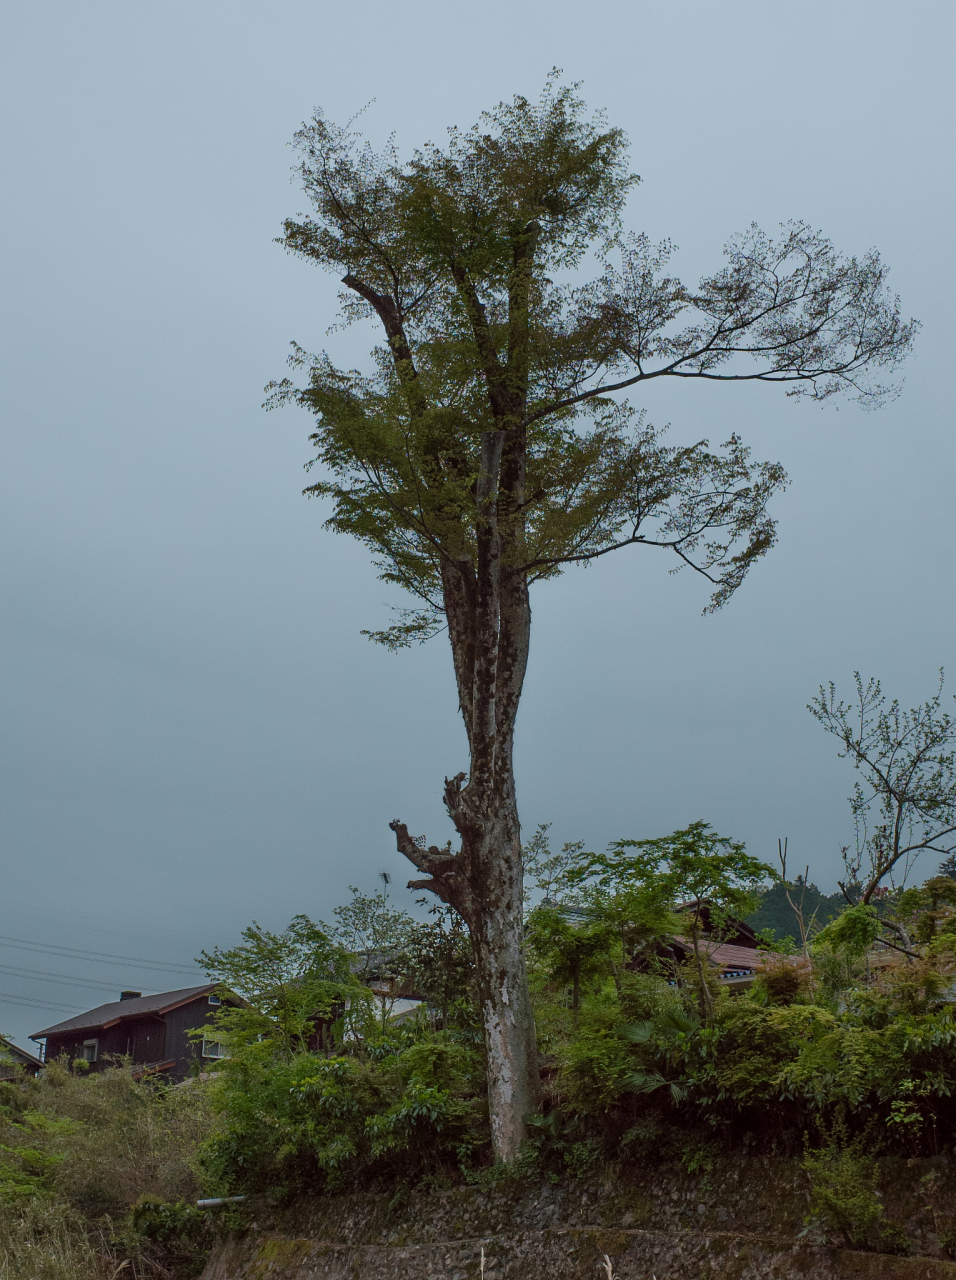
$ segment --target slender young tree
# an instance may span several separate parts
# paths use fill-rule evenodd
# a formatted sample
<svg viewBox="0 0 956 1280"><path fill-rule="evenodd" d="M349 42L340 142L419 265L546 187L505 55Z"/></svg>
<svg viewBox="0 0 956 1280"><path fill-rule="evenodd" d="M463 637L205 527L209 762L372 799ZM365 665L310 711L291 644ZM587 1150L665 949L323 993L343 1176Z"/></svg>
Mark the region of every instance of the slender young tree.
<svg viewBox="0 0 956 1280"><path fill-rule="evenodd" d="M385 579L407 589L420 603L372 638L397 648L447 627L469 750L468 768L445 780L444 802L460 838L459 848L428 846L395 820L397 846L423 875L411 887L430 890L461 914L470 928L485 1035L493 1143L498 1159L514 1158L538 1096L538 1070L523 951L521 849L512 759L514 725L528 658L531 584L628 545L660 548L713 583L710 609L723 605L775 538L767 501L786 481L780 465L754 462L736 435L716 451L706 441L669 446L621 394L652 378L776 382L819 401L847 389L867 404L893 393L880 374L895 366L911 342L915 326L902 320L878 255L843 259L822 235L796 222L773 240L754 227L727 244L725 265L693 290L665 272L670 247L622 233L621 211L638 178L629 173L625 136L599 116L588 118L582 100L554 74L537 103L519 97L403 161L392 142L380 154L318 114L296 134L301 180L314 212L284 225L285 248L340 276L343 320L374 320L383 336L369 372L347 371L294 345L291 364L307 372L307 384L273 383L271 403L295 403L313 413L320 478L307 492L331 500L328 528L351 534L371 547ZM577 274L589 254L596 274L584 283Z"/></svg>
<svg viewBox="0 0 956 1280"><path fill-rule="evenodd" d="M841 743L840 757L850 759L863 780L856 783L850 801L856 832L856 847L842 850L846 874L839 887L850 904L869 905L887 879L904 884L916 858L925 850L951 857L956 849L956 717L942 708L943 671L935 694L919 706L904 711L896 698L888 705L879 680L871 677L864 686L859 673L854 673L856 698L852 704L838 700L834 684L822 687L807 709Z"/></svg>

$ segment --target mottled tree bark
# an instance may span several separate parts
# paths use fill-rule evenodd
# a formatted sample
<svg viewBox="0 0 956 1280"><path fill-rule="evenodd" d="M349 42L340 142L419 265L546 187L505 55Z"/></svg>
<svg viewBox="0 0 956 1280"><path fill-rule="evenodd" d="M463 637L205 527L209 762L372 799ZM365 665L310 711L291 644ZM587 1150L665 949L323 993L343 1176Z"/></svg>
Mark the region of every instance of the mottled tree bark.
<svg viewBox="0 0 956 1280"><path fill-rule="evenodd" d="M520 833L513 796L476 815L458 778L448 780L446 791L457 806L450 810L460 830L467 826L459 853L434 848L422 849L411 839L403 822L393 822L399 849L428 876L411 882L410 887L431 890L461 914L470 928L487 1060L489 1109L495 1158L507 1161L517 1156L524 1133L524 1118L538 1108L538 1072L533 1014L529 997L524 954ZM472 810L465 819L462 809Z"/></svg>
<svg viewBox="0 0 956 1280"><path fill-rule="evenodd" d="M461 838L460 850L423 848L410 837L404 822L392 822L399 849L427 878L411 881L409 888L430 890L459 912L468 925L472 942L486 1051L492 1140L496 1158L507 1162L517 1156L524 1133L524 1118L539 1107L539 1082L534 1021L526 975L523 928L523 884L520 832L515 793L512 758L514 718L526 669L530 615L526 582L494 567L494 556L479 555L479 580L484 572L492 581L469 588L452 567L446 570L445 599L462 711L471 747L471 772L445 780L444 802ZM496 625L486 616L494 611Z"/></svg>

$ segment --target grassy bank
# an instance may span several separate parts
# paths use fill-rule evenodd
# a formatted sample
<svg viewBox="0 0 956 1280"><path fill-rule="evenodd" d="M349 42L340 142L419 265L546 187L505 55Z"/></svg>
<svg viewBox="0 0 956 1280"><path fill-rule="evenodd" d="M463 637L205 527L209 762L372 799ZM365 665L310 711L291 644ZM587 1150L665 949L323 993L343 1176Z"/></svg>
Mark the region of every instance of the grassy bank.
<svg viewBox="0 0 956 1280"><path fill-rule="evenodd" d="M201 1086L177 1088L154 1081L139 1081L123 1066L92 1075L74 1073L52 1062L37 1080L27 1077L0 1085L0 1280L106 1280L120 1274L130 1280L196 1275L202 1255L202 1223L187 1206L197 1195L196 1152L210 1132L212 1120L206 1092ZM165 1205L166 1222L157 1221L156 1205Z"/></svg>

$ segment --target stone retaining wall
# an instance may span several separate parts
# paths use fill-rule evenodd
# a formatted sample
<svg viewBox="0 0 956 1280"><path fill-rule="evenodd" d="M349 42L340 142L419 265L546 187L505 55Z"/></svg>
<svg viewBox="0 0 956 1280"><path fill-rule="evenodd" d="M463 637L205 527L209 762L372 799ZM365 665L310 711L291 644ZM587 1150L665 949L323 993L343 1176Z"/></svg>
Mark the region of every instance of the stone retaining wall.
<svg viewBox="0 0 956 1280"><path fill-rule="evenodd" d="M452 1191L305 1197L284 1213L270 1216L263 1210L247 1232L220 1245L212 1255L201 1280L482 1280L590 1280L602 1280L601 1264L607 1254L618 1280L839 1280L845 1277L871 1277L875 1280L956 1280L956 1263L946 1259L938 1239L956 1226L956 1171L947 1160L885 1163L880 1174L886 1215L904 1233L911 1257L851 1251L811 1243L803 1232L807 1200L805 1179L793 1161L728 1161L707 1173L693 1176L679 1170L633 1171L626 1180L459 1188Z"/></svg>

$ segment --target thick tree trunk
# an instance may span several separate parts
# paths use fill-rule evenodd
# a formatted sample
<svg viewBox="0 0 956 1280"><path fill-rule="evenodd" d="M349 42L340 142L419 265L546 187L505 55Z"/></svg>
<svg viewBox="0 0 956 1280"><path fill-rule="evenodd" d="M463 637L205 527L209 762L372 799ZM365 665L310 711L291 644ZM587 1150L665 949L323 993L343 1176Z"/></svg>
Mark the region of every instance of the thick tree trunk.
<svg viewBox="0 0 956 1280"><path fill-rule="evenodd" d="M511 804L510 811L491 823L475 859L475 890L481 889L480 906L469 920L485 1042L492 1141L496 1159L508 1162L517 1156L524 1134L524 1119L539 1109L538 1070L534 1019L530 1001L525 964L521 854L516 810Z"/></svg>
<svg viewBox="0 0 956 1280"><path fill-rule="evenodd" d="M540 1086L534 1021L525 966L521 844L512 763L513 727L527 660L530 613L526 581L504 572L500 592L493 590L493 619L481 627L480 578L465 568L445 572L445 599L463 719L468 731L471 771L446 780L443 800L461 838L460 850L425 848L410 838L404 823L392 822L400 851L429 878L410 882L410 887L430 890L455 909L470 928L486 1050L489 1108L495 1159L508 1162L517 1157L524 1134L524 1118L538 1110Z"/></svg>
<svg viewBox="0 0 956 1280"><path fill-rule="evenodd" d="M509 1162L517 1156L524 1136L524 1120L539 1107L539 1076L534 1018L530 1001L524 951L523 892L520 833L512 789L503 799L498 796L483 816L476 815L467 793L460 790L463 775L446 781L445 802L463 837L459 854L432 846L424 850L410 837L404 823L392 822L399 850L429 878L411 881L409 887L433 891L459 913L468 925L472 943L485 1045L492 1144L496 1160Z"/></svg>

